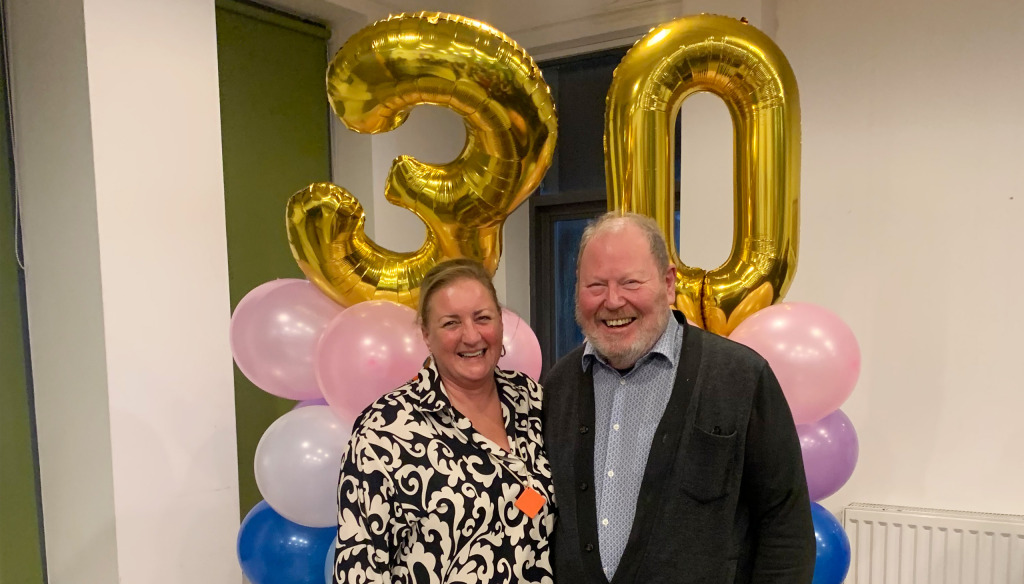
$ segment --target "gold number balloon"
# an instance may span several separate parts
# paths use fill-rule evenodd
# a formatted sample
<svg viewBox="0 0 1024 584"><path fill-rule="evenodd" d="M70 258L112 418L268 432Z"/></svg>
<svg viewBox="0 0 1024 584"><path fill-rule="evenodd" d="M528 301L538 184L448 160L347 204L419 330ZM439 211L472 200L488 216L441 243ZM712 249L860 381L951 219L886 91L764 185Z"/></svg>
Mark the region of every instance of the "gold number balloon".
<svg viewBox="0 0 1024 584"><path fill-rule="evenodd" d="M668 251L679 272L676 306L691 320L709 330L725 335L752 313L782 299L795 275L798 243L798 210L800 146L799 99L795 78L787 60L771 39L749 24L728 17L703 15L682 18L654 28L631 48L617 68L607 97L605 139L609 208L653 216L670 242L675 241L674 130L677 114L684 99L697 91L713 92L725 101L734 125L734 237L731 255L723 265L710 271L683 265L673 245Z"/></svg>
<svg viewBox="0 0 1024 584"><path fill-rule="evenodd" d="M426 103L446 107L461 115L467 130L467 143L454 161L440 165L425 164L407 155L395 159L385 186L385 199L416 214L427 226L426 242L416 252L402 253L387 250L371 241L364 232L365 217L360 203L342 187L327 183L316 183L292 196L287 209L288 236L292 251L302 271L329 296L344 306L371 299L385 299L416 306L421 279L433 265L445 258L470 257L480 260L492 274L497 267L501 251L502 227L507 216L534 191L550 165L557 133L555 112L550 92L532 58L511 39L487 25L464 17L440 13L419 13L393 16L370 25L349 38L329 65L327 76L328 97L334 111L349 129L371 135L400 127L413 107Z"/></svg>

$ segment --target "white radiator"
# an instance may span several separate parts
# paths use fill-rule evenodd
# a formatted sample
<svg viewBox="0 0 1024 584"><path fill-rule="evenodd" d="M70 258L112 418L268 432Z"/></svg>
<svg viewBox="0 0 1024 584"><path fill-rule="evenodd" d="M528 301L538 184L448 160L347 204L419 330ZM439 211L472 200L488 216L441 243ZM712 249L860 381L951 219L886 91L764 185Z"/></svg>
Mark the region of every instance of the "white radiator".
<svg viewBox="0 0 1024 584"><path fill-rule="evenodd" d="M843 524L851 543L851 565L845 584L1024 584L1024 516L951 511L854 503L843 510Z"/></svg>

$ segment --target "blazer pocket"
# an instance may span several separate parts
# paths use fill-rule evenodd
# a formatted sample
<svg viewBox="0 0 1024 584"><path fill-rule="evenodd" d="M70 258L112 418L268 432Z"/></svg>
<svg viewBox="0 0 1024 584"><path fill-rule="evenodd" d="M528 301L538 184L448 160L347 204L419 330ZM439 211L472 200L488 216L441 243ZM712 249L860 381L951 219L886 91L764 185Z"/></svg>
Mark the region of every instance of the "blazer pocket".
<svg viewBox="0 0 1024 584"><path fill-rule="evenodd" d="M729 480L734 472L736 450L738 441L736 431L728 435L713 434L695 426L687 445L682 467L684 474L681 481L681 489L698 502L709 502L723 497L728 491Z"/></svg>

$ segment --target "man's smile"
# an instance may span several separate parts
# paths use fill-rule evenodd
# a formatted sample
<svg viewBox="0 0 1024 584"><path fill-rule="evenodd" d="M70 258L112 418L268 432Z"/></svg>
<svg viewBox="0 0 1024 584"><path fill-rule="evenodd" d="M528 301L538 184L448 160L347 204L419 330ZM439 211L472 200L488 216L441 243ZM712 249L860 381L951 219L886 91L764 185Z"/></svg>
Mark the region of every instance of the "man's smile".
<svg viewBox="0 0 1024 584"><path fill-rule="evenodd" d="M634 317L624 317L622 318L612 319L608 319L602 320L604 325L610 328L620 328L629 325L637 319Z"/></svg>

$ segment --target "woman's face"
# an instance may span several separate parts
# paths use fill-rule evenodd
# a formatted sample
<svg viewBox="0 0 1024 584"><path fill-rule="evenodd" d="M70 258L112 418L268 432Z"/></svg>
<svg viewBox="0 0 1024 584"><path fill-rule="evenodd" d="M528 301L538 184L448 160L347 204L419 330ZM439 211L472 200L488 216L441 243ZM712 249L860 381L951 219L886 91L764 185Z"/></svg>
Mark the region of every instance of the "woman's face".
<svg viewBox="0 0 1024 584"><path fill-rule="evenodd" d="M494 369L500 356L503 331L500 311L485 286L476 280L466 278L457 280L432 294L427 307L427 321L423 323L423 336L443 379L465 389L471 389L485 382L490 383Z"/></svg>

